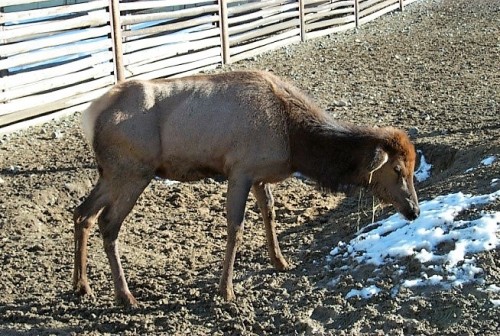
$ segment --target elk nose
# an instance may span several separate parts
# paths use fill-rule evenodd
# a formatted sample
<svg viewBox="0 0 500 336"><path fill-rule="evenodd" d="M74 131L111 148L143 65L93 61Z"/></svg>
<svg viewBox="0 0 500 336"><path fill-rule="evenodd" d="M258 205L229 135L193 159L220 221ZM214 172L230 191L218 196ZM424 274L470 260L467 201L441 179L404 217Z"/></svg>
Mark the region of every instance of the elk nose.
<svg viewBox="0 0 500 336"><path fill-rule="evenodd" d="M410 208L411 206L410 212L409 210L405 217L409 220L415 220L420 214L420 210L419 206L412 203L410 203Z"/></svg>

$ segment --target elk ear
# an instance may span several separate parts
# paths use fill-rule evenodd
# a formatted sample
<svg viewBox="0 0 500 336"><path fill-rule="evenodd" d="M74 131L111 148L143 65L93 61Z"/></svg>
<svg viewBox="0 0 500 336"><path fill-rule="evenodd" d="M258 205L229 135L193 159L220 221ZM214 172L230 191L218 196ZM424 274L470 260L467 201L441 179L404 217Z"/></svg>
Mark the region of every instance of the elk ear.
<svg viewBox="0 0 500 336"><path fill-rule="evenodd" d="M378 146L375 150L374 156L371 162L370 163L369 169L370 173L371 173L379 169L387 162L389 158L388 154L384 150L379 147Z"/></svg>

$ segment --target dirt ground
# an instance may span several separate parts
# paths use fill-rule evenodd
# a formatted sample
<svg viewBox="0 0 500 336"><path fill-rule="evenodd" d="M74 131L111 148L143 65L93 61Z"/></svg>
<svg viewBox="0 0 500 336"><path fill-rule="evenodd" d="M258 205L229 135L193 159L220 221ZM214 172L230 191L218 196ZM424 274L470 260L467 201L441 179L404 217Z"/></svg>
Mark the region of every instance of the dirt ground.
<svg viewBox="0 0 500 336"><path fill-rule="evenodd" d="M500 328L500 308L490 302L500 299L500 294L481 290L486 284L500 285L500 248L476 255L477 264L484 269L484 285L472 284L446 290L439 288L406 288L393 295L386 293L367 299L345 298L345 294L372 276L370 269L329 264L326 257L339 241L350 241L359 227L371 223L371 198L365 198L361 210L356 196L330 195L317 190L312 183L293 178L275 185L278 229L283 252L294 267L289 272L275 273L268 260L263 227L253 198L248 200L245 239L235 265L236 302L225 303L217 294L225 241L225 182L211 181L169 185L159 180L152 181L125 222L120 238L123 264L132 291L140 302L139 308L123 309L114 305L110 271L97 229L90 238L89 275L95 298L77 298L71 291L73 256L72 211L89 191L97 175L91 151L82 138L77 115L2 137L0 145L0 335L133 335L137 334L194 335L497 335ZM500 0L423 0L413 4L404 11L385 16L359 29L290 46L217 70L248 69L267 69L289 79L308 92L335 117L369 125L392 125L407 130L433 166L431 179L416 185L420 200L459 191L476 194L490 193L498 189L491 181L500 177L500 160L487 167L478 164L487 155L500 156ZM389 272L377 280L377 287L388 289L403 280ZM500 211L498 200L482 210ZM386 216L394 210L387 206L377 217ZM401 260L400 264L412 270L411 260ZM333 286L329 281L340 274L340 281ZM463 214L464 218L475 216L472 212ZM471 172L466 169L480 166Z"/></svg>

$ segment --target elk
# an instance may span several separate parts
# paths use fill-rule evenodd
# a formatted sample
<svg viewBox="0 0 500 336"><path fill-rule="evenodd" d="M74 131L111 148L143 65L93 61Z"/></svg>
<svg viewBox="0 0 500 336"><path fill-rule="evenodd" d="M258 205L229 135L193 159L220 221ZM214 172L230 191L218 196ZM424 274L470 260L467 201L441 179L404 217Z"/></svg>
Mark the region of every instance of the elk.
<svg viewBox="0 0 500 336"><path fill-rule="evenodd" d="M316 181L322 187L332 191L341 191L351 187L366 187L382 200L393 204L398 211L410 221L419 215L418 199L413 184L415 149L404 131L389 127L384 128L364 127L334 120L299 89L270 73L261 71L236 71L219 74L190 76L182 78L141 81L133 80L120 83L90 105L82 116L82 128L94 151L99 175L97 183L86 199L74 211L74 230L75 252L73 286L76 293L82 295L91 294L86 271L87 261L87 243L91 227L97 220L114 282L115 298L118 304L128 306L138 304L127 285L118 250L118 234L123 221L133 207L141 193L155 176L181 181L193 181L216 175L223 175L228 179L226 206L227 216L227 243L219 286L220 294L228 301L235 298L232 280L236 250L243 237L243 227L246 202L250 191L254 194L264 222L268 253L272 264L279 271L287 270L289 266L280 249L276 233L274 204L270 184L284 180L296 171Z"/></svg>

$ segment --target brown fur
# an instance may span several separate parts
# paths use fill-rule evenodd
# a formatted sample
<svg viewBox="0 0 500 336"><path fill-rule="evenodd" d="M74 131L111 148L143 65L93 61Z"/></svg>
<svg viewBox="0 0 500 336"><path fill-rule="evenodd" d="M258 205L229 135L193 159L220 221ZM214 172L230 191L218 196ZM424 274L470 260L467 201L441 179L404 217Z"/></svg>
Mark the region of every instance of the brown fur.
<svg viewBox="0 0 500 336"><path fill-rule="evenodd" d="M228 238L220 285L221 294L229 300L234 298L232 276L236 249L242 239L245 205L250 189L255 196L263 216L271 261L278 270L286 270L288 266L280 251L275 229L273 200L269 183L281 181L297 171L317 181L328 190L342 190L355 186L369 187L376 195L395 205L399 212L412 219L418 216L418 202L412 182L415 159L415 151L407 136L397 129L361 127L333 120L301 91L270 73L262 72L233 72L216 75L194 76L177 79L146 81L130 81L119 84L90 106L83 116L84 131L93 146L100 175L99 180L87 199L75 211L75 268L73 284L76 292L83 294L90 293L86 272L88 234L93 224L98 221L114 280L116 298L120 304L131 305L137 303L128 288L120 262L117 244L117 237L123 220L131 210L140 194L155 175L181 181L190 181L217 174L225 175L228 179L227 206Z"/></svg>

